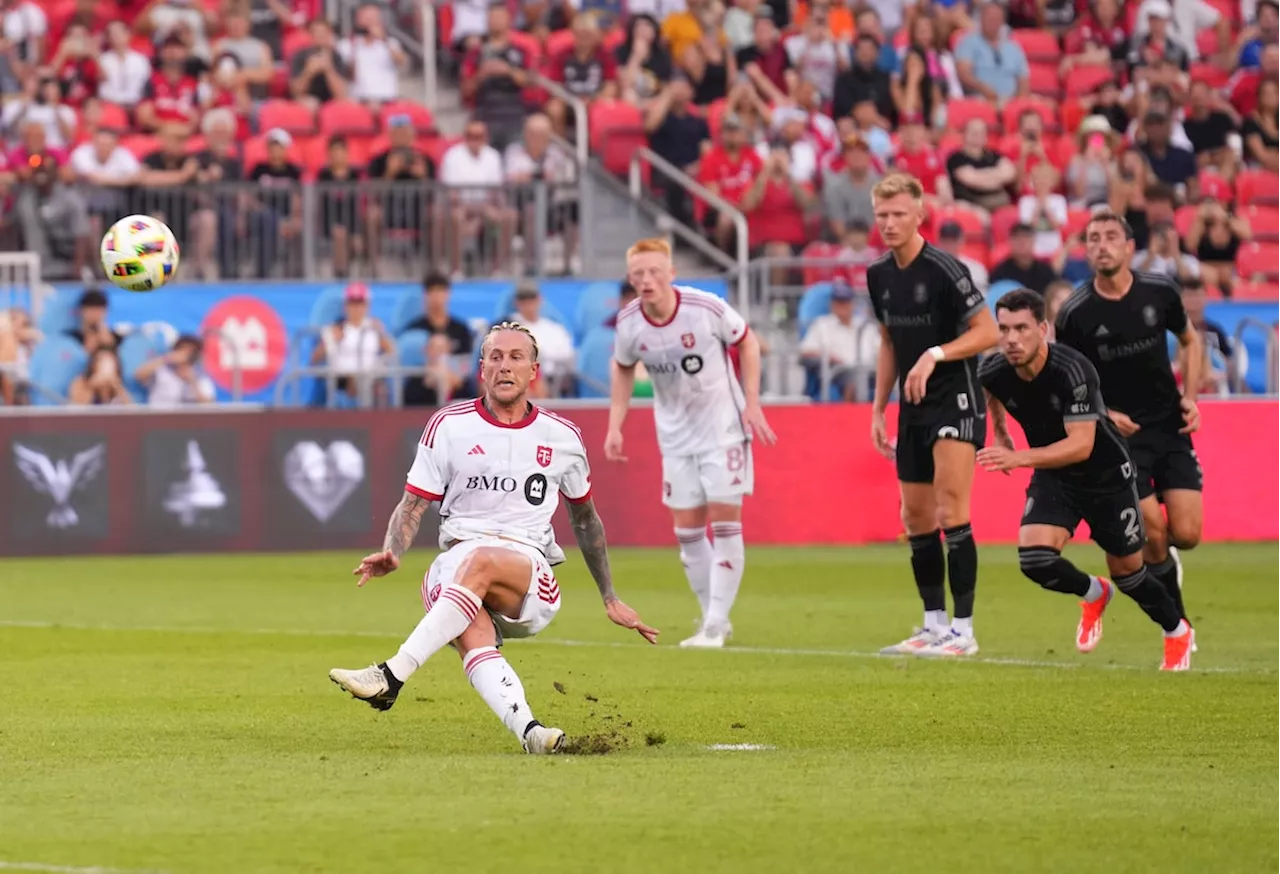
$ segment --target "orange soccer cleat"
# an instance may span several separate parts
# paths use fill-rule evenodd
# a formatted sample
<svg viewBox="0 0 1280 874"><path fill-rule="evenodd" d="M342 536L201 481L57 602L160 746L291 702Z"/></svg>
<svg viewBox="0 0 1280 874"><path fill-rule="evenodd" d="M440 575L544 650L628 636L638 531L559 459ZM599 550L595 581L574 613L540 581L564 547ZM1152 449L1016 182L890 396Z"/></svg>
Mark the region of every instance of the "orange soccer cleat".
<svg viewBox="0 0 1280 874"><path fill-rule="evenodd" d="M1160 671L1185 671L1190 669L1192 648L1194 644L1194 633L1184 621L1183 625L1185 629L1183 634L1171 637L1166 636L1164 640L1164 660L1161 666Z"/></svg>
<svg viewBox="0 0 1280 874"><path fill-rule="evenodd" d="M1079 651L1083 653L1091 652L1102 639L1104 614L1115 590L1114 584L1105 578L1097 577L1104 591L1102 596L1093 602L1081 601L1082 614L1078 627L1076 644Z"/></svg>

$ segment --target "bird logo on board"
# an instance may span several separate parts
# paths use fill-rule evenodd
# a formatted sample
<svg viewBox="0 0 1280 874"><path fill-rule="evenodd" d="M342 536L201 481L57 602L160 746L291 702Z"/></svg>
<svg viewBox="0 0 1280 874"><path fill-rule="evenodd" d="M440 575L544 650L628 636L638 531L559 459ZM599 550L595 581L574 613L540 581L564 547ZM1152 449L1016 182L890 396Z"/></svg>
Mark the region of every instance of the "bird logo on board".
<svg viewBox="0 0 1280 874"><path fill-rule="evenodd" d="M1152 306L1148 305L1143 308L1142 316L1147 326L1154 327L1157 322L1157 316L1155 308Z"/></svg>
<svg viewBox="0 0 1280 874"><path fill-rule="evenodd" d="M553 451L551 447L539 445L536 450L536 462L542 467L548 467L551 463Z"/></svg>

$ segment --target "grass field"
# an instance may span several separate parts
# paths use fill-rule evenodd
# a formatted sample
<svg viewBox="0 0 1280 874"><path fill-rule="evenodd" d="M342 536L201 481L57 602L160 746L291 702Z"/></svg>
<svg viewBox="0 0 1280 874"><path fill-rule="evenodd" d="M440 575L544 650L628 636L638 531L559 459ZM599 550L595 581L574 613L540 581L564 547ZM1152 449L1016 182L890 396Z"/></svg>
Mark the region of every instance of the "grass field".
<svg viewBox="0 0 1280 874"><path fill-rule="evenodd" d="M1194 674L1160 674L1160 634L1127 598L1116 597L1101 648L1086 658L1073 650L1076 604L1021 580L1012 548L984 550L978 600L979 659L961 665L871 656L920 621L905 548L750 550L732 651L690 653L674 645L690 631L692 602L673 551L618 551L613 560L621 594L665 634L657 649L607 623L576 553L559 570L566 604L544 638L506 647L539 718L576 736L611 736L610 755L528 758L466 684L455 655L442 652L417 674L392 712L378 715L328 683L329 667L361 667L390 655L419 618L418 585L431 553L412 552L402 573L358 591L348 575L356 554L0 561L0 870L169 872L173 874L487 872L896 872L938 867L960 872L1275 872L1277 868L1277 547L1204 547L1187 557L1187 599L1201 642ZM1095 550L1073 553L1090 569L1101 566ZM715 744L752 744L764 749L711 750Z"/></svg>

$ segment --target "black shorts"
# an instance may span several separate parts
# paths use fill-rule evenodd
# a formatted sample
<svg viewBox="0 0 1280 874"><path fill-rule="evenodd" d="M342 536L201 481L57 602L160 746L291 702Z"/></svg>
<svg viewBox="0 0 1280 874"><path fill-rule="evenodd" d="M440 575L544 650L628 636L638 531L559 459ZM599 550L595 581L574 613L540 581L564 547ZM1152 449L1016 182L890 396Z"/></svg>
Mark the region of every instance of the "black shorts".
<svg viewBox="0 0 1280 874"><path fill-rule="evenodd" d="M1085 521L1090 526L1091 538L1110 556L1123 557L1142 551L1146 535L1136 484L1132 480L1110 492L1086 492L1045 471L1036 471L1027 490L1021 525L1048 525L1065 529L1073 534L1080 521Z"/></svg>
<svg viewBox="0 0 1280 874"><path fill-rule="evenodd" d="M1144 498L1171 490L1203 491L1203 475L1190 435L1155 427L1141 429L1127 440L1135 468L1139 498Z"/></svg>
<svg viewBox="0 0 1280 874"><path fill-rule="evenodd" d="M911 483L933 483L935 475L933 453L933 446L940 439L950 439L972 444L977 449L984 447L986 432L986 416L963 415L957 413L931 421L905 423L900 420L895 454L897 475L900 482Z"/></svg>

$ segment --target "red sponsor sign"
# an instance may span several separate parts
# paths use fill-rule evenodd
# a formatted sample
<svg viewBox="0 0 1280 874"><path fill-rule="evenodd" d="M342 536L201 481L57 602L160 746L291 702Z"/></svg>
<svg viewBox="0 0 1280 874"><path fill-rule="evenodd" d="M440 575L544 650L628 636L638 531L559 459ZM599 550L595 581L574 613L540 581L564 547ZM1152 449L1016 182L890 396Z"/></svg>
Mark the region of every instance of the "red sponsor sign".
<svg viewBox="0 0 1280 874"><path fill-rule="evenodd" d="M207 341L203 361L205 369L218 387L228 391L233 390L233 373L238 365L242 375L242 389L245 394L253 394L266 388L279 376L286 359L288 344L287 332L281 319L272 307L255 297L237 296L222 300L210 309L200 328Z"/></svg>

